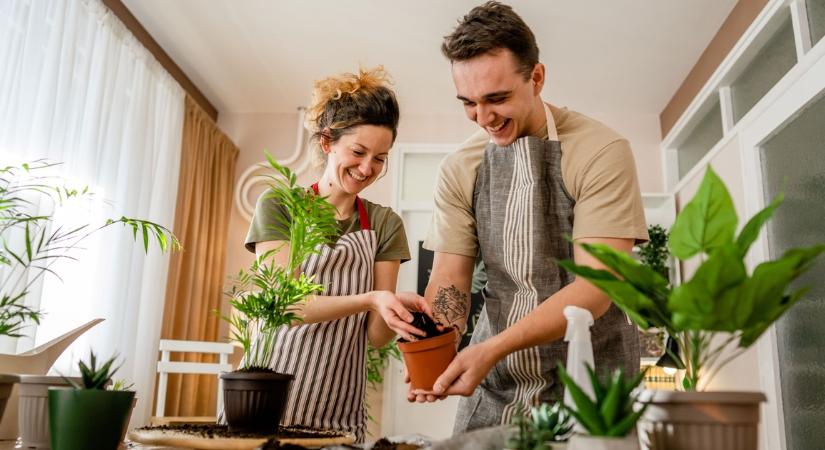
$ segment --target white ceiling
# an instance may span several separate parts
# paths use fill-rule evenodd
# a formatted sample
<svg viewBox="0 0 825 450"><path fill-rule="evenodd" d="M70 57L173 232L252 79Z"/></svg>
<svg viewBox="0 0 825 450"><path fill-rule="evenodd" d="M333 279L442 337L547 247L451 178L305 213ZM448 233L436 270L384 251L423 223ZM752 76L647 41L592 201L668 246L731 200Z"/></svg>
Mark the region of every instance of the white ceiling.
<svg viewBox="0 0 825 450"><path fill-rule="evenodd" d="M383 63L393 76L403 114L460 113L449 73L449 65L440 52L441 37L451 32L458 19L481 0L345 0L123 0L128 8L222 113L290 113L307 102L313 80L329 74L355 70L359 64L369 66ZM512 0L508 1L535 32L549 75L543 96L557 104L570 105L582 111L659 114L735 4L737 0Z"/></svg>

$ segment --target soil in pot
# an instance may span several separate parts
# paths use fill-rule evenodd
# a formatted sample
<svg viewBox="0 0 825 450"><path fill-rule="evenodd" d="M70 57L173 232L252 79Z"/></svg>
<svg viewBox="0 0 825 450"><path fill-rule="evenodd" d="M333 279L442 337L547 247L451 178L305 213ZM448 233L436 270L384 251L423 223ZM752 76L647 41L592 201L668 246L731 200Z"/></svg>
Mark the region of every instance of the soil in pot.
<svg viewBox="0 0 825 450"><path fill-rule="evenodd" d="M413 313L414 319L410 324L427 333L427 337L416 341L409 342L403 339L398 339L398 346L403 355L413 389L431 390L435 381L444 371L456 355L457 330L453 328L439 329L438 325L426 313Z"/></svg>
<svg viewBox="0 0 825 450"><path fill-rule="evenodd" d="M295 376L262 370L260 371L237 371L220 374L223 381L224 399L224 412L230 431L246 433L274 434L277 430L286 404L290 385Z"/></svg>

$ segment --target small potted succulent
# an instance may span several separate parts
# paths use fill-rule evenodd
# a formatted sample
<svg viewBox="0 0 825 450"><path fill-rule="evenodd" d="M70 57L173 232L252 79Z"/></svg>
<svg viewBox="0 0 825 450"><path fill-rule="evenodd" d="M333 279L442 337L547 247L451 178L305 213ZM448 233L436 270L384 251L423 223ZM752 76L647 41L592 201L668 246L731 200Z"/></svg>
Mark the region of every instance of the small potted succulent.
<svg viewBox="0 0 825 450"><path fill-rule="evenodd" d="M570 439L567 450L639 450L639 441L634 431L638 420L644 413L646 405L634 410L639 393L637 389L644 376L644 370L631 378L627 378L620 367L612 375L601 381L591 366L587 365L593 396L588 395L569 375L560 363L558 370L560 378L572 400L573 405L565 405L565 409L572 415L580 426L586 430L587 434L574 434Z"/></svg>
<svg viewBox="0 0 825 450"><path fill-rule="evenodd" d="M335 209L325 199L298 185L296 177L289 169L278 164L271 156L267 155L270 164L277 174L268 176L270 189L266 193L285 207L290 215L290 221L281 225L280 231L289 238L289 255L284 266L272 264L272 257L279 248L259 256L248 270L239 271L228 294L233 313L223 318L229 322L231 338L243 347L243 358L239 370L221 374L223 380L225 417L231 431L271 434L277 430L293 375L278 373L270 368L277 331L279 327L292 325L298 318L291 308L306 297L323 291L324 287L300 271L301 265L306 259L331 241L336 232Z"/></svg>
<svg viewBox="0 0 825 450"><path fill-rule="evenodd" d="M413 318L411 325L426 333L426 337L414 341L398 340L398 347L402 353L410 380L411 389L432 390L434 384L438 377L444 372L456 355L456 346L458 339L458 332L454 327L446 328L435 322L424 312L412 312Z"/></svg>
<svg viewBox="0 0 825 450"><path fill-rule="evenodd" d="M603 291L642 329L663 328L678 345L678 352L668 352L684 371L682 386L685 392L647 391L639 399L649 405L648 414L639 422L643 446L652 449L681 448L752 450L757 448L760 403L766 401L762 392L701 392L720 369L755 343L760 336L807 292L809 288L792 285L793 281L810 269L825 249L824 245L790 249L777 259L760 263L749 273L745 257L764 226L784 199L782 194L748 221L737 234L738 218L727 188L709 166L696 194L678 215L669 235L669 248L672 255L682 261L698 258L701 262L692 277L674 287L658 272L607 246L582 244L582 248L606 265L612 272L577 265L571 261L559 262L565 269L589 281Z"/></svg>
<svg viewBox="0 0 825 450"><path fill-rule="evenodd" d="M566 440L570 437L573 427L572 416L567 413L561 403L550 404L544 403L536 407L527 408L513 420L513 424L515 428L507 441L507 450L562 450L566 448Z"/></svg>
<svg viewBox="0 0 825 450"><path fill-rule="evenodd" d="M67 379L74 389L50 388L48 394L49 426L52 450L116 450L122 441L123 431L132 408L135 392L126 390L122 391L109 390L105 387L111 383L112 377L119 367L114 367L115 356L99 365L95 354L90 351L89 364L79 360L78 366L81 380Z"/></svg>

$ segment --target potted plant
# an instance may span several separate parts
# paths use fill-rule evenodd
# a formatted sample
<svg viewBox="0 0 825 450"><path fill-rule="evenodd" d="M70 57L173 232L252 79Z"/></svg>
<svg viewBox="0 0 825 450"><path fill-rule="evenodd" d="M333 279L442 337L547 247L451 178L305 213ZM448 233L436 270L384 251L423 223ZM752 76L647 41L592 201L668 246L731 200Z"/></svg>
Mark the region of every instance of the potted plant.
<svg viewBox="0 0 825 450"><path fill-rule="evenodd" d="M444 328L423 312L412 312L413 318L411 325L426 333L426 337L414 341L398 340L398 347L402 353L412 389L432 390L433 385L439 376L444 372L456 355L456 346L458 338L458 331L455 327Z"/></svg>
<svg viewBox="0 0 825 450"><path fill-rule="evenodd" d="M513 424L515 428L507 441L507 450L561 450L566 448L566 441L572 432L573 424L570 416L563 407L561 403L555 403L551 405L544 403L538 406L530 408L524 408L523 412L515 417Z"/></svg>
<svg viewBox="0 0 825 450"><path fill-rule="evenodd" d="M80 382L70 379L66 379L75 389L50 388L48 394L49 426L51 438L51 446L53 450L86 450L90 449L115 450L122 441L122 434L132 407L135 393L131 391L119 391L106 389L118 367L114 367L115 357L103 362L98 368L96 355L90 351L89 364L79 360L78 366L81 377Z"/></svg>
<svg viewBox="0 0 825 450"><path fill-rule="evenodd" d="M806 294L807 287L790 288L792 282L812 267L816 259L825 249L825 245L791 249L778 259L761 263L748 273L745 262L746 255L762 228L783 200L781 194L746 223L737 236L736 231L738 219L726 186L709 167L695 196L678 215L670 231L669 246L672 255L682 261L698 257L701 262L691 279L673 288L658 272L607 246L582 244L584 249L607 266L612 272L577 265L571 261L559 262L569 271L588 280L610 296L614 303L644 330L653 327L665 329L678 345L678 361L684 372L682 387L686 392L646 392L639 400L651 405L640 422L643 444L649 448L700 448L756 449L759 418L759 404L766 399L761 392L700 392L722 367L749 347L780 317Z"/></svg>
<svg viewBox="0 0 825 450"><path fill-rule="evenodd" d="M67 228L54 223L54 207L72 198L88 198L94 194L86 188L73 188L66 186L62 178L51 172L58 164L40 160L29 163L0 167L0 240L3 244L0 248L0 336L20 337L25 326L39 324L43 312L26 306L26 298L32 287L47 273L57 276L52 266L60 260L73 258L72 251L91 234L120 223L131 229L136 239L140 234L146 252L153 237L163 251L180 249L180 244L169 229L149 221L126 217L110 219L99 225L95 226L89 224ZM16 378L12 376L0 375L0 416L2 416L11 385ZM47 380L42 377L32 382L40 386ZM49 377L58 385L64 382L57 377ZM45 423L45 409L38 420ZM21 424L21 428L30 427L34 424Z"/></svg>
<svg viewBox="0 0 825 450"><path fill-rule="evenodd" d="M644 377L644 370L631 378L626 378L621 367L603 381L599 379L592 367L588 363L586 367L590 378L593 396L588 395L569 375L560 363L558 368L559 376L574 404L564 406L575 419L580 426L586 430L587 434L574 434L570 439L568 450L639 450L638 437L633 433L637 422L644 412L647 405L634 409L638 394L637 388Z"/></svg>
<svg viewBox="0 0 825 450"><path fill-rule="evenodd" d="M300 271L301 265L306 259L331 241L336 232L335 209L325 199L298 185L295 175L287 168L280 165L267 153L268 161L277 174L268 176L270 189L265 194L286 207L290 217L289 223L282 223L280 231L289 238L289 254L284 266L272 264L271 258L279 249L268 252L256 259L248 270L240 270L229 293L233 314L224 318L230 324L230 337L243 347L243 358L239 370L221 374L224 392L225 417L231 431L271 434L278 428L293 375L277 373L270 368L277 329L282 326L289 326L298 319L291 307L309 295L322 292L324 288Z"/></svg>

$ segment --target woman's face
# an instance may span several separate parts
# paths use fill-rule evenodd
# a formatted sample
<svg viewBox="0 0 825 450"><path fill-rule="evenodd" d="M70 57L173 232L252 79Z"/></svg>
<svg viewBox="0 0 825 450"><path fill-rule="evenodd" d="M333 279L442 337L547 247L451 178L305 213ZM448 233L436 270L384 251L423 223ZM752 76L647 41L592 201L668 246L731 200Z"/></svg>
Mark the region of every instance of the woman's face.
<svg viewBox="0 0 825 450"><path fill-rule="evenodd" d="M325 176L334 186L349 194L357 194L376 180L384 170L393 139L391 130L383 126L367 125L361 125L351 129L349 133L342 136L334 143L322 142L322 149L328 156L325 172Z"/></svg>

